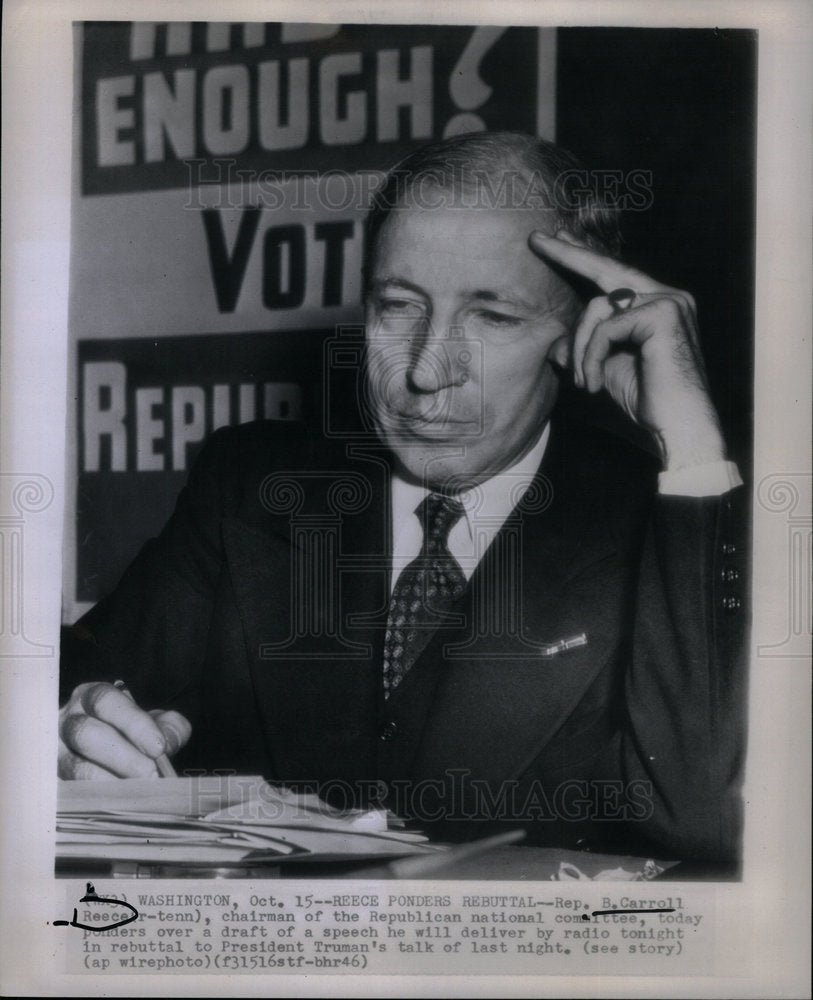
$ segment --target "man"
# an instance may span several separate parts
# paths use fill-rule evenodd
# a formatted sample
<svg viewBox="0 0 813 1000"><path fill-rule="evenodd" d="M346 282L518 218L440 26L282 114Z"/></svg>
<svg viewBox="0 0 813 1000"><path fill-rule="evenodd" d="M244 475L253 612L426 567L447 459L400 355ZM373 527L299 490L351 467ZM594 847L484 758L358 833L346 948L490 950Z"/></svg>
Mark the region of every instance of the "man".
<svg viewBox="0 0 813 1000"><path fill-rule="evenodd" d="M63 651L60 775L85 778L152 774L164 749L188 766L261 772L271 781L309 783L326 795L383 800L449 839L475 836L492 824L523 825L537 842L582 848L620 847L686 858L729 858L736 853L741 733L740 606L731 591L743 545L734 537L742 491L706 387L692 298L618 262L615 214L592 195L573 203L556 196L560 179L579 165L567 153L527 136L483 133L447 139L402 161L378 194L368 221L365 276L366 377L359 405L371 435L344 439L268 422L218 432L207 446L165 531L141 553L116 590L73 630ZM604 391L649 438L661 461L656 496L654 463L629 445L553 415L558 383L566 375L589 394ZM116 677L125 680L135 700L110 685Z"/></svg>

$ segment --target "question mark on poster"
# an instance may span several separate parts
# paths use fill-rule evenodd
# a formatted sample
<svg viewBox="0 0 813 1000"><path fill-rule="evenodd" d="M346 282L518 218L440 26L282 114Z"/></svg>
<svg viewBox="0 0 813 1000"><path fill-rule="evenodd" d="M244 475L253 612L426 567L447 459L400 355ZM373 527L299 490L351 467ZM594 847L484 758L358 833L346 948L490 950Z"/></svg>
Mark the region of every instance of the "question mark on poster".
<svg viewBox="0 0 813 1000"><path fill-rule="evenodd" d="M482 118L473 111L484 104L491 95L493 89L479 77L480 63L490 49L505 32L506 28L480 27L476 28L453 70L450 79L449 89L452 100L462 113L454 115L448 122L444 130L444 138L472 131L484 130L486 126Z"/></svg>

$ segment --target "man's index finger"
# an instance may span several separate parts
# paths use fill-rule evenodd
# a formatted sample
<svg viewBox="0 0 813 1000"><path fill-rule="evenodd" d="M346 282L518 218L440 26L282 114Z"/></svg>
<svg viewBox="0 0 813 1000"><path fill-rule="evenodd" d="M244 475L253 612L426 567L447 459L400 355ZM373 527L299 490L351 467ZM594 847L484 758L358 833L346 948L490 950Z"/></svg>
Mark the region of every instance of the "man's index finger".
<svg viewBox="0 0 813 1000"><path fill-rule="evenodd" d="M639 293L645 294L660 291L663 287L645 274L615 260L584 247L576 245L538 231L530 233L528 242L531 250L539 256L556 263L594 282L603 292L607 293L619 287L628 287Z"/></svg>
<svg viewBox="0 0 813 1000"><path fill-rule="evenodd" d="M87 714L114 727L135 746L150 757L154 757L164 751L165 741L162 732L149 714L138 707L129 695L111 685L100 683L89 686L82 696L82 704Z"/></svg>

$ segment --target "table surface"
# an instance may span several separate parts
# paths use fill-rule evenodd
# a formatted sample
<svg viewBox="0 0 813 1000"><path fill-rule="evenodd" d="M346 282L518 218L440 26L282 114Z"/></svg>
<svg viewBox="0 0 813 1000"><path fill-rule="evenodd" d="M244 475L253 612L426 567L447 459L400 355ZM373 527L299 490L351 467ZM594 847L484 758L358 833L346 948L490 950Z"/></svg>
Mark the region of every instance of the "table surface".
<svg viewBox="0 0 813 1000"><path fill-rule="evenodd" d="M564 881L591 880L603 872L603 879L622 880L636 880L647 859L632 856L608 855L520 845L495 848L485 853L466 858L415 878L437 880L499 880L509 882ZM57 860L55 873L58 877L183 878L312 878L343 878L348 879L393 877L381 863L368 860L334 858L330 859L276 860L260 863L246 862L231 866L162 865L128 862L111 862L77 858ZM689 866L673 861L655 861L662 870L658 880L705 878L717 878L717 867L703 864Z"/></svg>

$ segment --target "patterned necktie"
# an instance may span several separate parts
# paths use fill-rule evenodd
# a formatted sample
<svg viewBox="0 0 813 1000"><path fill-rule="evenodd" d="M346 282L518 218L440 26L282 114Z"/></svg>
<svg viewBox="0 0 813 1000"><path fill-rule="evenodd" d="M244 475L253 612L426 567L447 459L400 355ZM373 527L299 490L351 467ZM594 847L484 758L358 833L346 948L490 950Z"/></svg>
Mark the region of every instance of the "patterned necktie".
<svg viewBox="0 0 813 1000"><path fill-rule="evenodd" d="M410 669L436 629L446 621L446 614L453 603L463 592L466 586L466 579L459 565L448 549L448 534L465 511L460 502L444 495L432 493L425 498L415 511L424 529L424 541L420 553L399 575L390 599L384 647L384 693L387 698Z"/></svg>

